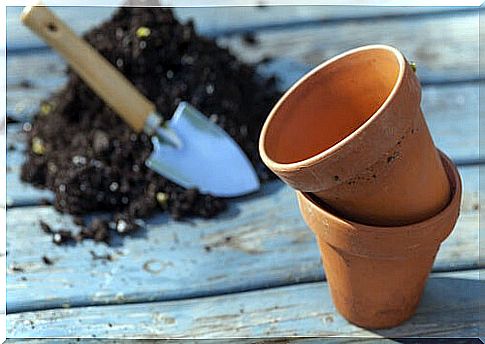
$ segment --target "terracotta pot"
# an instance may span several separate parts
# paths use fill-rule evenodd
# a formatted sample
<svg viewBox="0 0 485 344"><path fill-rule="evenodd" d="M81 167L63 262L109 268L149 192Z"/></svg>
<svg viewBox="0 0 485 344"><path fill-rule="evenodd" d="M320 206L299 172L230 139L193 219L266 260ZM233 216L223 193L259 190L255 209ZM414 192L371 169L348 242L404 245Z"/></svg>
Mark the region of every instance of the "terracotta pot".
<svg viewBox="0 0 485 344"><path fill-rule="evenodd" d="M293 85L272 110L262 130L259 146L261 156L265 164L283 180L297 190L311 193L347 217L363 223L375 225L402 225L426 219L440 211L449 201L450 189L447 177L420 108L421 90L417 77L402 54L392 47L376 45L362 47L342 54L320 65Z"/></svg>
<svg viewBox="0 0 485 344"><path fill-rule="evenodd" d="M457 169L443 153L442 159L452 187L452 199L442 211L430 218L414 224L397 227L381 227L359 224L340 217L329 210L310 194L296 192L303 217L316 236L319 245L325 271L333 300L339 312L352 323L368 328L384 328L396 326L412 316L419 302L426 281L441 243L451 232L458 217L461 198L461 182Z"/></svg>

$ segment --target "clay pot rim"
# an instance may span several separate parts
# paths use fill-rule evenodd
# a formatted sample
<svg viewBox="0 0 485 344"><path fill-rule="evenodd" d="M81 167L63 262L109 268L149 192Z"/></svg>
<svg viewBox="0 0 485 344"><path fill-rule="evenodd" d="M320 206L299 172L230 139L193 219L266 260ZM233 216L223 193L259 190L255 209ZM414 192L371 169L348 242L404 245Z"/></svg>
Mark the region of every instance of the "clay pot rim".
<svg viewBox="0 0 485 344"><path fill-rule="evenodd" d="M334 223L338 223L344 227L349 231L355 231L361 234L365 233L374 236L385 236L387 235L394 236L399 232L405 232L409 233L423 231L443 221L443 219L449 216L454 210L460 206L462 189L460 176L456 167L450 159L442 152L438 150L450 182L451 191L450 200L446 207L433 216L422 221L399 226L382 226L365 224L350 220L343 217L327 207L323 208L311 193L296 191L298 197L305 200L310 204L314 211L322 213Z"/></svg>
<svg viewBox="0 0 485 344"><path fill-rule="evenodd" d="M352 49L338 55L322 63L303 76L288 89L273 108L266 120L261 131L259 142L259 149L261 158L266 165L277 171L291 171L297 169L310 167L338 153L341 149L372 124L394 99L403 81L406 68L406 59L400 51L392 46L380 44L368 45ZM368 50L384 50L392 53L395 57L399 65L399 73L396 81L389 95L377 110L361 125L355 130L334 145L311 157L291 163L283 163L277 162L270 158L266 151L265 144L268 131L273 118L293 92L309 79L315 76L319 71L336 62L348 56Z"/></svg>

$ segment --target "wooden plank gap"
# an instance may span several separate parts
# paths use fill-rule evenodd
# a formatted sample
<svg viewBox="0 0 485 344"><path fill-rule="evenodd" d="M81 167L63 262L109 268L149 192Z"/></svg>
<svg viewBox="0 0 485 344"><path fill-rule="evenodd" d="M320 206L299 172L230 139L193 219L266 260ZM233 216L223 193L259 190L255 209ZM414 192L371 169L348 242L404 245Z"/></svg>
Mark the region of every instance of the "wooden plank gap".
<svg viewBox="0 0 485 344"><path fill-rule="evenodd" d="M395 328L382 330L366 330L350 324L337 312L333 303L326 283L311 283L227 296L217 296L194 300L109 306L103 306L30 312L7 315L7 329L12 337L43 337L47 336L62 337L77 335L83 336L136 338L185 337L207 338L232 337L321 336L389 337L393 338L422 336L433 337L452 337L477 336L483 322L478 313L483 304L480 294L479 270L463 272L433 274L427 282L422 299L416 313L410 320Z"/></svg>

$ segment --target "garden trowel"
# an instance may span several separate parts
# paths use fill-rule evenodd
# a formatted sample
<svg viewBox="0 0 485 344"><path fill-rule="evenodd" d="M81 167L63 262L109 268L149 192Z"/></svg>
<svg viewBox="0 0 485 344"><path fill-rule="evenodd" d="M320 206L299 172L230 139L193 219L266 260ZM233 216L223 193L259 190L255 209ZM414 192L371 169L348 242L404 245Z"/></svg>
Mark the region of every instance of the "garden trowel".
<svg viewBox="0 0 485 344"><path fill-rule="evenodd" d="M137 132L144 132L152 137L154 149L146 164L161 175L186 188L196 187L202 192L222 197L238 196L258 190L259 181L252 165L242 150L226 132L185 101L179 104L171 120L164 122L162 116L156 112L155 105L146 98L112 65L91 46L79 37L46 7L39 4L35 6L29 6L24 9L21 18L22 22L42 38L65 58L75 72L128 124Z"/></svg>

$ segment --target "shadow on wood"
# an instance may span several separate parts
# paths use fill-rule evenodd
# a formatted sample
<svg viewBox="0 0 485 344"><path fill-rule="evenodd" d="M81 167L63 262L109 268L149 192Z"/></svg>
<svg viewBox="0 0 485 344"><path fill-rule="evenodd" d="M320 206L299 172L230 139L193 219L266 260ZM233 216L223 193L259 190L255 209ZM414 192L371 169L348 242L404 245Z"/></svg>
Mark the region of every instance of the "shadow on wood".
<svg viewBox="0 0 485 344"><path fill-rule="evenodd" d="M428 337L476 337L484 320L479 317L480 292L478 270L470 271L433 274L429 280L421 303L415 316L403 325L389 330L371 331L357 327L347 322L334 308L326 282L309 283L255 291L165 302L152 302L88 307L62 308L12 314L7 315L7 332L12 337L43 337L90 336L114 338L203 338L210 339L230 337L268 338L292 336L322 336L337 337L343 335L351 337L384 337L399 338L423 336Z"/></svg>
<svg viewBox="0 0 485 344"><path fill-rule="evenodd" d="M395 328L383 330L379 330L373 331L378 335L392 338L413 336L417 335L424 336L436 336L435 331L446 324L446 337L478 337L480 324L483 319L480 319L480 306L483 306L483 298L480 298L480 285L481 281L478 279L467 279L447 277L435 277L428 280L420 305L415 316L400 326ZM428 332L419 329L429 328Z"/></svg>

